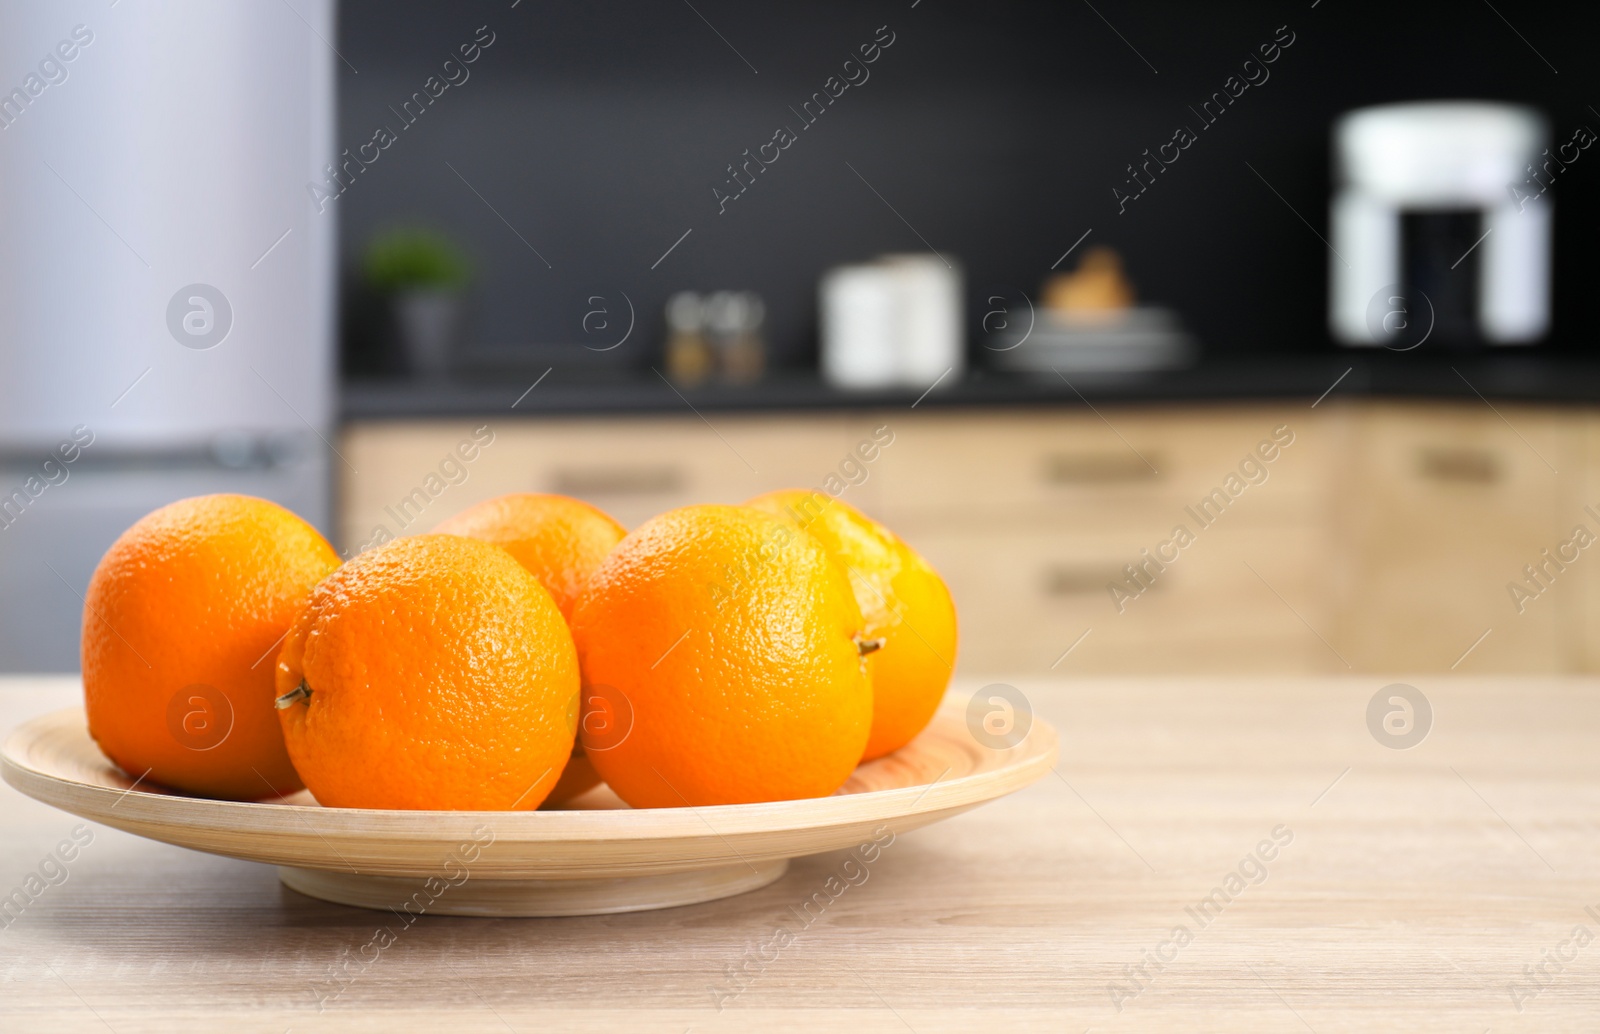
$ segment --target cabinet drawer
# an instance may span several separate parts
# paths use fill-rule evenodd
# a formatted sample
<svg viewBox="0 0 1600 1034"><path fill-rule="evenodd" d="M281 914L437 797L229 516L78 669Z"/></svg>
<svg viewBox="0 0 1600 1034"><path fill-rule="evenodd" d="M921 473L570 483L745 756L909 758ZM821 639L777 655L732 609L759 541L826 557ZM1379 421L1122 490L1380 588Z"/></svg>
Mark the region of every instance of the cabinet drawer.
<svg viewBox="0 0 1600 1034"><path fill-rule="evenodd" d="M1344 666L1316 634L1328 635L1333 623L1324 602L1316 560L1321 554L1319 533L1307 526L1236 530L1219 525L1201 531L1165 568L1145 577L1148 587L1138 595L1112 596L1110 583L1132 590L1125 566L1145 561L1144 550L1156 550L1163 537L1142 539L1128 533L1085 535L1040 528L998 530L990 534L954 533L909 526L904 535L944 575L956 602L961 627L960 669L967 674L1178 673L1205 671L1343 671ZM1296 611L1318 632L1311 632Z"/></svg>
<svg viewBox="0 0 1600 1034"><path fill-rule="evenodd" d="M1457 506L1502 522L1548 519L1559 500L1568 498L1582 477L1582 427L1565 414L1550 408L1472 403L1441 405L1381 405L1362 408L1356 420L1346 420L1339 451L1344 484L1373 496L1361 502L1376 516L1379 508L1420 506L1428 509Z"/></svg>
<svg viewBox="0 0 1600 1034"><path fill-rule="evenodd" d="M1584 552L1577 571L1556 572L1548 590L1519 608L1507 586L1529 582L1523 567L1542 563L1544 549L1554 553L1580 522L1600 535L1600 524L1581 512L1581 426L1552 409L1470 403L1463 405L1373 407L1345 430L1336 536L1341 556L1336 587L1343 613L1339 631L1358 667L1368 670L1447 670L1487 631L1460 671L1558 672L1577 669L1575 616L1582 611L1582 564L1600 562Z"/></svg>
<svg viewBox="0 0 1600 1034"><path fill-rule="evenodd" d="M884 504L887 520L971 520L998 516L1039 519L1087 515L1118 520L1131 516L1178 512L1222 489L1238 504L1236 521L1277 520L1310 514L1319 491L1320 437L1310 431L1319 417L1304 406L1293 409L1262 406L1221 411L1105 409L1100 416L1090 413L969 414L892 417L897 439L884 458ZM1272 461L1262 462L1255 451L1264 440ZM1293 441L1286 445L1270 444L1274 429L1281 427L1280 439Z"/></svg>
<svg viewBox="0 0 1600 1034"><path fill-rule="evenodd" d="M348 428L340 449L358 473L344 470L340 526L344 550L370 543L381 526L391 535L419 533L478 501L508 492L553 492L581 498L601 508L630 528L665 510L693 503L737 503L762 492L785 487L820 487L833 475L844 499L870 512L878 509L876 467L883 453L859 447L875 426L867 416L771 419L710 416L710 424L689 413L683 417L611 418L603 420L516 420L365 423ZM493 437L465 461L462 442L472 443L475 428L479 439Z"/></svg>
<svg viewBox="0 0 1600 1034"><path fill-rule="evenodd" d="M1600 555L1591 547L1584 551L1576 581L1581 590L1569 626L1570 638L1574 641L1579 669L1585 672L1600 672L1600 620ZM1581 514L1572 523L1584 525L1592 532L1600 536L1600 522L1583 507L1591 507L1600 514L1600 415L1588 413L1573 418L1580 428L1584 469L1578 490Z"/></svg>

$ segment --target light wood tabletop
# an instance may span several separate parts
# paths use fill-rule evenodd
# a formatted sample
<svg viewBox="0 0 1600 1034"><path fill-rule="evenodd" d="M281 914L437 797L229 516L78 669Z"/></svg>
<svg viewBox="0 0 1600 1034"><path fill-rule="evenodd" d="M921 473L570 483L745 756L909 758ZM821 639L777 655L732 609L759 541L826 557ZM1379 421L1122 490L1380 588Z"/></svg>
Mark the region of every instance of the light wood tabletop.
<svg viewBox="0 0 1600 1034"><path fill-rule="evenodd" d="M105 1032L418 1030L491 1031L977 1030L1100 1031L1591 1031L1600 1027L1600 680L1427 678L982 680L959 683L950 693L962 703L990 682L1009 681L1061 734L1061 759L1053 775L1021 792L936 825L891 837L863 868L846 851L798 859L778 882L735 898L655 912L559 919L401 918L319 902L282 887L273 868L154 843L56 811L0 785L0 894L32 898L14 919L0 912L0 1030ZM76 679L0 679L0 730L77 701ZM1408 722L1432 722L1421 742L1401 750Z"/></svg>

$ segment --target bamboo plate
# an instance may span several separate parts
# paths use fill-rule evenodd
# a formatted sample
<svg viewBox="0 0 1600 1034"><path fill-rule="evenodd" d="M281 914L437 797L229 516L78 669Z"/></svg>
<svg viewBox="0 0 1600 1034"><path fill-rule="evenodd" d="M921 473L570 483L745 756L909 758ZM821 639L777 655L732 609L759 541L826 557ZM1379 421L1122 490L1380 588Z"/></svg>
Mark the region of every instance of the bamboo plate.
<svg viewBox="0 0 1600 1034"><path fill-rule="evenodd" d="M195 850L279 866L281 882L308 896L359 907L474 916L562 916L637 911L703 902L754 890L780 878L792 857L865 845L954 815L1027 786L1048 772L1058 756L1055 730L1036 717L1018 745L997 749L976 742L959 710L944 709L915 741L890 756L861 765L832 797L762 804L630 810L603 786L559 809L524 812L397 811L323 808L306 792L254 804L188 797L134 781L108 761L89 737L82 708L71 708L33 719L14 730L0 748L0 775L16 789L47 804L118 829Z"/></svg>

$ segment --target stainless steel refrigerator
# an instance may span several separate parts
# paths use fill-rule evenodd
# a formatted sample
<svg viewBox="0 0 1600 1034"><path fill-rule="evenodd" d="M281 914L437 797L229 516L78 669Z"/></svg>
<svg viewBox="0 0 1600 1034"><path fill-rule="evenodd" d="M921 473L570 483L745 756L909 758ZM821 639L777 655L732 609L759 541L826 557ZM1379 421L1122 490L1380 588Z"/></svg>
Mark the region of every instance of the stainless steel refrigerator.
<svg viewBox="0 0 1600 1034"><path fill-rule="evenodd" d="M0 0L0 671L68 671L77 668L83 591L96 562L117 535L146 511L181 497L215 491L245 492L281 502L327 532L334 443L334 212L319 212L308 187L325 182L334 153L334 5L331 0L174 0L97 3Z"/></svg>

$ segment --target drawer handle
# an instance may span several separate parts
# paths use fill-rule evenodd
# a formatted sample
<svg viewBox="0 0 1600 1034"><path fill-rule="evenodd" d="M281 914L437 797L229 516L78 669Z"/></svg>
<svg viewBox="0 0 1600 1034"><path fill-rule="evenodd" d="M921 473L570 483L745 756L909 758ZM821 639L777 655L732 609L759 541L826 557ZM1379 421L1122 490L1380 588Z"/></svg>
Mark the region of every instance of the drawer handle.
<svg viewBox="0 0 1600 1034"><path fill-rule="evenodd" d="M1051 597L1065 597L1105 592L1108 584L1124 586L1129 582L1126 570L1107 562L1102 564L1058 565L1045 568L1042 581L1044 595ZM1162 580L1158 579L1149 586L1153 588L1162 585Z"/></svg>
<svg viewBox="0 0 1600 1034"><path fill-rule="evenodd" d="M1045 458L1043 478L1046 483L1056 485L1129 483L1150 481L1158 478L1157 468L1162 464L1147 463L1145 459L1128 451L1117 452L1063 453L1050 455Z"/></svg>
<svg viewBox="0 0 1600 1034"><path fill-rule="evenodd" d="M1500 481L1501 465L1496 455L1489 450L1468 448L1426 447L1418 451L1418 468L1423 477L1434 481L1486 485Z"/></svg>
<svg viewBox="0 0 1600 1034"><path fill-rule="evenodd" d="M676 492L682 488L686 480L680 468L662 466L658 467L605 467L555 470L551 478L551 490L560 494L579 496L652 495Z"/></svg>

